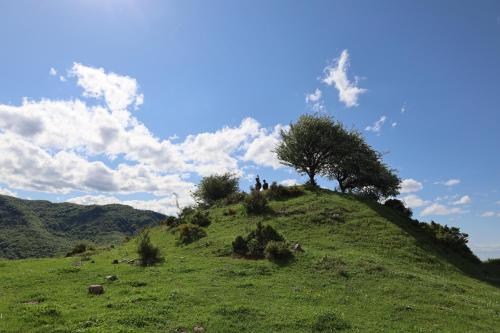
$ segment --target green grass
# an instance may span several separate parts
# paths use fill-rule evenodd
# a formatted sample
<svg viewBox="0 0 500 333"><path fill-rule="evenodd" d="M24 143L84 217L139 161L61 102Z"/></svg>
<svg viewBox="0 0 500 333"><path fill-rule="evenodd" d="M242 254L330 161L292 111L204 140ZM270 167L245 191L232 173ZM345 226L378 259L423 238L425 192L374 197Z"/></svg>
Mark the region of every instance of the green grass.
<svg viewBox="0 0 500 333"><path fill-rule="evenodd" d="M179 332L185 328L189 333L194 325L201 325L209 332L500 332L500 296L498 264L474 264L438 246L426 236L411 228L408 221L389 209L325 191L282 201L271 201L274 215L246 217L240 205L230 206L238 212L233 216L224 216L225 207L210 210L212 224L206 228L207 236L189 245L179 246L175 235L163 227L156 227L151 232L152 242L160 247L166 262L154 267L141 267L125 263L111 264L114 259L134 259L136 243L132 241L92 256L92 260L80 261L78 257L0 261L0 332ZM232 258L230 244L237 235L246 235L260 221L273 225L289 242L300 242L305 252L295 254L295 259L287 265L280 265L264 260L249 260ZM87 286L96 283L104 284L106 294L99 296L87 295ZM118 276L118 281L108 282L104 277L113 274Z"/></svg>

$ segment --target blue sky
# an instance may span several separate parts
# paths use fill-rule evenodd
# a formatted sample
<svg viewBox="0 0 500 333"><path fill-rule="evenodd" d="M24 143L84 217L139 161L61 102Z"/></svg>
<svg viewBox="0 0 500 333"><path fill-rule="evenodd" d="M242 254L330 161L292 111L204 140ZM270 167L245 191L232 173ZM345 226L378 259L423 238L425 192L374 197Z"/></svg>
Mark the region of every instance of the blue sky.
<svg viewBox="0 0 500 333"><path fill-rule="evenodd" d="M388 154L384 158L407 181L401 197L414 207L416 218L457 225L470 234L472 246L481 257L500 256L500 107L500 2L492 1L158 1L79 0L73 1L14 1L0 3L0 191L21 197L87 203L121 201L138 207L174 212L175 192L181 203L189 203L189 191L202 175L229 170L241 173L243 189L247 189L254 174L273 181L303 181L295 172L279 167L270 152L278 130L306 112L320 110L359 130L373 147ZM333 188L336 184L322 179L321 185Z"/></svg>

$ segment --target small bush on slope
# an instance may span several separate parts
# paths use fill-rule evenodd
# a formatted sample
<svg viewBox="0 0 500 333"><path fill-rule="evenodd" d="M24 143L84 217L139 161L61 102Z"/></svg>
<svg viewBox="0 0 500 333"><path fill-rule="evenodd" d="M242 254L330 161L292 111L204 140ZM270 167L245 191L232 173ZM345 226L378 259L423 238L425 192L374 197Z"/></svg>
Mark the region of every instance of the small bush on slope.
<svg viewBox="0 0 500 333"><path fill-rule="evenodd" d="M181 224L177 229L179 242L183 244L188 244L198 240L206 236L207 235L205 231L200 226L192 224Z"/></svg>
<svg viewBox="0 0 500 333"><path fill-rule="evenodd" d="M196 200L201 204L210 206L221 200L230 196L238 192L238 188L239 180L234 174L226 173L222 175L213 175L203 178L198 186L198 188L193 194Z"/></svg>
<svg viewBox="0 0 500 333"><path fill-rule="evenodd" d="M264 192L267 198L271 200L275 200L286 199L296 197L304 194L304 193L299 187L295 186L290 186L290 187L278 184L274 182L270 185L269 189Z"/></svg>
<svg viewBox="0 0 500 333"><path fill-rule="evenodd" d="M162 258L158 247L154 246L151 242L149 235L149 231L145 229L141 234L138 239L138 243L137 252L139 255L140 264L143 266L149 266L154 265L163 261L164 259Z"/></svg>
<svg viewBox="0 0 500 333"><path fill-rule="evenodd" d="M263 214L269 211L270 209L268 205L268 202L265 196L259 191L254 190L244 199L243 205L245 209L247 214L251 215L252 214L258 215L259 214Z"/></svg>
<svg viewBox="0 0 500 333"><path fill-rule="evenodd" d="M402 214L404 216L410 218L413 214L412 210L411 209L406 207L402 201L397 199L390 199L384 202L384 206L391 208Z"/></svg>
<svg viewBox="0 0 500 333"><path fill-rule="evenodd" d="M259 221L255 230L249 233L245 238L241 236L237 236L235 240L232 244L234 254L245 257L254 258L264 258L266 254L266 247L270 242L283 243L281 244L273 244L269 249L269 259L273 259L273 255L282 256L280 255L286 256L285 250L284 252L282 248L285 244L285 240L274 228L269 225L263 226Z"/></svg>
<svg viewBox="0 0 500 333"><path fill-rule="evenodd" d="M266 245L264 251L266 259L268 259L272 261L286 261L292 258L292 253L288 247L287 246L286 242L280 241L269 241Z"/></svg>

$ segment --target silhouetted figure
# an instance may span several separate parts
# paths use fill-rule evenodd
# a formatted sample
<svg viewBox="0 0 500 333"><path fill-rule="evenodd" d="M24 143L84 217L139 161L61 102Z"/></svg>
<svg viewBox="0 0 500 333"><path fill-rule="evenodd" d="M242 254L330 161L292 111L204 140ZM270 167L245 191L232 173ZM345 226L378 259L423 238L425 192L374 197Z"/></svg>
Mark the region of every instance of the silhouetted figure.
<svg viewBox="0 0 500 333"><path fill-rule="evenodd" d="M257 175L256 179L255 188L256 191L260 191L262 186L260 180L259 176Z"/></svg>
<svg viewBox="0 0 500 333"><path fill-rule="evenodd" d="M269 188L269 184L265 181L267 180L263 180L263 184L262 188L263 190L267 190Z"/></svg>

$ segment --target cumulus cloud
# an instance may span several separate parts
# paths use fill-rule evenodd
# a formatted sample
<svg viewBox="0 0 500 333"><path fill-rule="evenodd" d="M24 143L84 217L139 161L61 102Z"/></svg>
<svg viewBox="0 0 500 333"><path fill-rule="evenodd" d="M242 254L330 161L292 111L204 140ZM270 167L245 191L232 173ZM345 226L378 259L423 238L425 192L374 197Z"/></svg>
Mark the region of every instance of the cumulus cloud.
<svg viewBox="0 0 500 333"><path fill-rule="evenodd" d="M421 212L421 216L438 215L442 216L443 215L449 215L462 213L464 212L461 208L455 207L449 207L445 205L435 203L427 207Z"/></svg>
<svg viewBox="0 0 500 333"><path fill-rule="evenodd" d="M412 208L417 208L425 206L430 204L431 202L427 200L424 200L417 196L417 195L412 194L410 195L409 195L402 197L403 202L409 207Z"/></svg>
<svg viewBox="0 0 500 333"><path fill-rule="evenodd" d="M393 128L397 126L397 122L393 122L391 125Z"/></svg>
<svg viewBox="0 0 500 333"><path fill-rule="evenodd" d="M74 63L68 75L77 77L77 84L84 89L84 95L88 97L99 98L104 97L107 104L112 111L117 111L126 109L131 104L142 104L143 100L143 96L138 93L138 85L136 80L130 77L116 74L111 72L107 74L103 68L95 68L83 65L79 63Z"/></svg>
<svg viewBox="0 0 500 333"><path fill-rule="evenodd" d="M419 191L423 189L423 184L414 179L410 178L408 179L404 179L401 183L401 187L400 192L403 193L408 193L415 192Z"/></svg>
<svg viewBox="0 0 500 333"><path fill-rule="evenodd" d="M142 104L144 98L135 79L108 72L101 68L94 68L75 63L68 74L77 79L77 85L83 88L83 96L105 102L91 105L80 99L62 100L43 99L36 101L26 99L18 106L0 104L0 179L10 188L54 193L97 192L108 197L112 194L148 193L163 198L177 193L180 201L185 203L195 185L189 181L191 174L204 175L227 172L242 174L242 163L252 163L256 166L281 167L273 151L279 137L280 130L288 128L279 124L271 129L264 128L255 119L246 118L239 125L231 127L227 126L217 131L189 135L182 141L173 143L174 137L165 140L157 137L133 115L130 109L136 109Z"/></svg>
<svg viewBox="0 0 500 333"><path fill-rule="evenodd" d="M58 75L57 74L57 70L55 68L51 67L49 71L49 75L54 76Z"/></svg>
<svg viewBox="0 0 500 333"><path fill-rule="evenodd" d="M357 79L353 82L350 81L347 75L347 71L350 65L349 60L349 54L347 50L343 50L339 59L338 59L331 65L326 67L324 71L324 76L322 81L329 86L334 85L339 93L339 100L344 103L348 107L358 106L358 99L359 95L366 92L366 89L357 87Z"/></svg>
<svg viewBox="0 0 500 333"><path fill-rule="evenodd" d="M471 198L467 195L460 197L459 199L453 202L453 205L462 205L469 204L471 202Z"/></svg>
<svg viewBox="0 0 500 333"><path fill-rule="evenodd" d="M365 130L368 131L379 134L386 120L386 116L381 116L381 118L375 122L374 123L373 125L369 126L366 127Z"/></svg>

